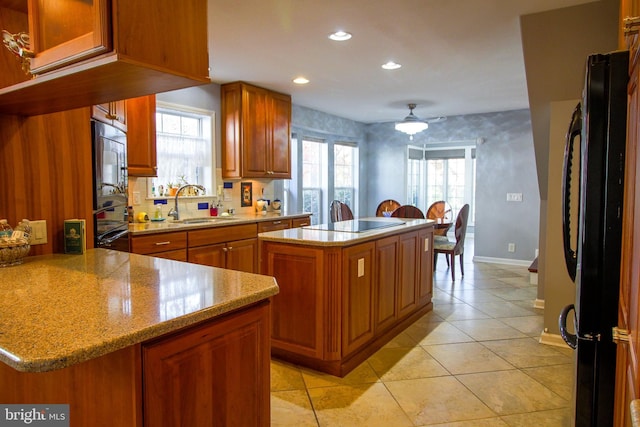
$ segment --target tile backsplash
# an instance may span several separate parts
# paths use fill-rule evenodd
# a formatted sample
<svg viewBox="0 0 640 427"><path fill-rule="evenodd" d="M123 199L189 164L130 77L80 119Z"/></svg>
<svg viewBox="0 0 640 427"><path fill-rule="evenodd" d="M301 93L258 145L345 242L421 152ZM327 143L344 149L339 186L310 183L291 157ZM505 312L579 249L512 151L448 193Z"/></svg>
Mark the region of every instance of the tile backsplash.
<svg viewBox="0 0 640 427"><path fill-rule="evenodd" d="M269 200L282 199L283 195L274 193L274 182L265 180L224 180L219 176L216 184L231 183L231 200L222 200L223 212L233 208L236 214L251 214L256 213L256 202L260 197ZM153 218L157 206L161 206L162 217L166 218L169 211L174 205L175 197L150 197L148 187L152 185L152 178L129 177L129 201L133 208L135 213L144 212ZM179 209L181 218L209 216L209 211L208 207L211 203L216 204L218 200L217 189L207 189L207 194L203 196L194 196L190 197L180 196L179 201ZM252 182L252 206L248 207L241 206L241 183Z"/></svg>

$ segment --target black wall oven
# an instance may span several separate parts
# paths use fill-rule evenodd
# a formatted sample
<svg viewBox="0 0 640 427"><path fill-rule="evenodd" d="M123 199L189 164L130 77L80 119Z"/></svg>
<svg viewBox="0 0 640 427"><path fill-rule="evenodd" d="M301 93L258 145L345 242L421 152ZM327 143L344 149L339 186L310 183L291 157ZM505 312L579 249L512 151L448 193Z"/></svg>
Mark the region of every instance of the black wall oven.
<svg viewBox="0 0 640 427"><path fill-rule="evenodd" d="M120 130L110 125L92 119L93 159L93 221L95 240L94 244L96 248L100 247L125 251L129 251L128 220L128 186L127 163L127 143L126 134Z"/></svg>

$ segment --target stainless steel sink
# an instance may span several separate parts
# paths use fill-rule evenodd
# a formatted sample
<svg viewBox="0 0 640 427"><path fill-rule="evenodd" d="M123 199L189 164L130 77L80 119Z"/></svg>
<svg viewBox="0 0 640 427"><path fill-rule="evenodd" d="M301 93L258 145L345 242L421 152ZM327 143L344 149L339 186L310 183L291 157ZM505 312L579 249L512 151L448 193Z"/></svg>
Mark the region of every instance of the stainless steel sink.
<svg viewBox="0 0 640 427"><path fill-rule="evenodd" d="M227 221L231 219L233 219L233 217L208 217L206 218L192 218L184 219L173 221L174 223L181 224L194 224L211 223L221 221Z"/></svg>

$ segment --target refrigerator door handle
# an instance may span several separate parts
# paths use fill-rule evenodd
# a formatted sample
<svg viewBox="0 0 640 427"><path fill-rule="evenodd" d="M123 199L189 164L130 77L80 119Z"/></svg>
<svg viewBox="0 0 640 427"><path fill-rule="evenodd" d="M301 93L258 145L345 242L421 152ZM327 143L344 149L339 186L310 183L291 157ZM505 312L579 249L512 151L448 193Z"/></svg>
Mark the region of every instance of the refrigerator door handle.
<svg viewBox="0 0 640 427"><path fill-rule="evenodd" d="M575 308L573 304L571 304L564 307L560 314L558 321L561 336L566 343L573 349L577 349L577 343L578 339L577 335L570 333L567 329L567 317L572 310L574 314L574 324L577 324L576 317Z"/></svg>

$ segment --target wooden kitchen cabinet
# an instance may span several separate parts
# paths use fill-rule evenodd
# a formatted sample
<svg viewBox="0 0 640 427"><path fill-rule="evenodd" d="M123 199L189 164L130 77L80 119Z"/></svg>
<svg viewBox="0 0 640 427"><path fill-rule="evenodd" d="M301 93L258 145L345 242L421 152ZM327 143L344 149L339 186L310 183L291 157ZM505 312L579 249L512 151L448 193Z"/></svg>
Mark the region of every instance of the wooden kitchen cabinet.
<svg viewBox="0 0 640 427"><path fill-rule="evenodd" d="M342 289L343 307L342 320L342 350L344 356L348 356L371 340L375 334L374 317L374 270L375 242L371 242L346 248L343 252L343 273L344 281Z"/></svg>
<svg viewBox="0 0 640 427"><path fill-rule="evenodd" d="M233 226L216 227L188 232L189 243L187 261L193 263L253 273L257 272L258 247L257 236L257 224L245 224Z"/></svg>
<svg viewBox="0 0 640 427"><path fill-rule="evenodd" d="M226 178L258 178L291 179L290 133L291 111L291 95L278 93L240 82L221 85L222 133L222 175Z"/></svg>
<svg viewBox="0 0 640 427"><path fill-rule="evenodd" d="M333 375L344 376L414 321L432 308L433 228L429 226L411 231L371 238L365 242L342 246L326 246L326 242L320 240L316 246L307 240L272 241L269 237L261 239L261 273L275 277L279 286L279 293L272 298L272 354L276 357Z"/></svg>
<svg viewBox="0 0 640 427"><path fill-rule="evenodd" d="M128 175L142 177L157 177L157 169L156 132L156 95L149 95L126 100L127 126L127 151Z"/></svg>
<svg viewBox="0 0 640 427"><path fill-rule="evenodd" d="M112 47L111 29L109 24L110 18L109 2L105 0L82 1L64 0L28 0L29 31L32 50L36 56L31 59L31 74L38 74L68 65L110 51Z"/></svg>
<svg viewBox="0 0 640 427"><path fill-rule="evenodd" d="M124 100L115 101L94 105L92 109L92 118L115 127L127 133L127 106Z"/></svg>
<svg viewBox="0 0 640 427"><path fill-rule="evenodd" d="M258 223L258 233L288 229L291 228L291 220L287 219L276 219L278 220L266 221L262 221Z"/></svg>
<svg viewBox="0 0 640 427"><path fill-rule="evenodd" d="M28 25L34 56L31 63L37 78L10 72L10 79L3 79L3 86L0 90L0 114L36 115L90 106L193 86L210 82L209 75L207 28L207 0L197 0L178 2L167 0L89 0L85 1L67 0L28 0L28 11L16 19L15 31L25 31ZM8 66L20 68L20 61L14 61Z"/></svg>
<svg viewBox="0 0 640 427"><path fill-rule="evenodd" d="M299 218L293 218L291 221L291 228L299 228L305 226L309 226L311 223L310 216L305 216L307 217Z"/></svg>
<svg viewBox="0 0 640 427"><path fill-rule="evenodd" d="M149 234L131 237L131 252L133 253L177 260L180 261L187 261L187 232L171 232L167 233Z"/></svg>
<svg viewBox="0 0 640 427"><path fill-rule="evenodd" d="M270 422L270 399L269 304L264 302L256 308L231 315L143 345L144 409L144 426L268 426Z"/></svg>

